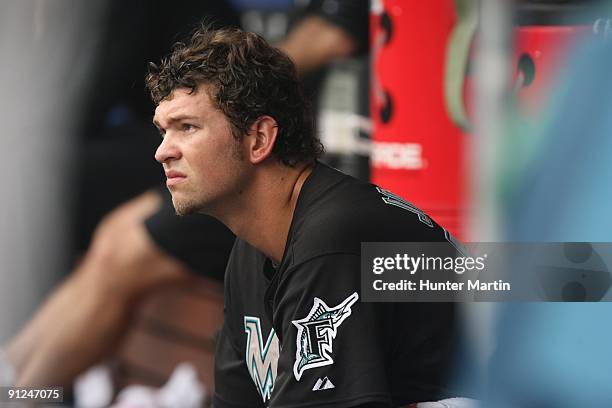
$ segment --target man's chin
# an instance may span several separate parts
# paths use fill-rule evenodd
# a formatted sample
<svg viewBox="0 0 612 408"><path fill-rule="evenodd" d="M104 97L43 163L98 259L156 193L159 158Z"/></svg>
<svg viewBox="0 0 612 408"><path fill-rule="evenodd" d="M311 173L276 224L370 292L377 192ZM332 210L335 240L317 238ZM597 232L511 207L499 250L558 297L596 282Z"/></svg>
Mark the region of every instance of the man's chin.
<svg viewBox="0 0 612 408"><path fill-rule="evenodd" d="M182 216L194 214L198 213L200 211L200 207L195 203L191 202L187 202L180 200L174 199L174 195L172 200L175 212L178 216Z"/></svg>

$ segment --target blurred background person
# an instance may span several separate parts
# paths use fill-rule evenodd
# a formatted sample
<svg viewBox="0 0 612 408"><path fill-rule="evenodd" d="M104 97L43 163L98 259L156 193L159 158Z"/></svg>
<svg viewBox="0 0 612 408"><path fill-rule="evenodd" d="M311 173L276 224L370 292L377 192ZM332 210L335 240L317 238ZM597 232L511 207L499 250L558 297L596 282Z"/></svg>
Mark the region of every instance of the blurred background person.
<svg viewBox="0 0 612 408"><path fill-rule="evenodd" d="M73 91L80 96L80 110L56 112L70 118L75 140L71 140L75 161L70 188L57 188L75 201L71 204L67 199L64 207L72 208L73 244L72 258L78 260L75 272L53 293L36 315L10 343L6 352L17 370L15 381L19 384L49 384L68 385L75 375L105 354L125 331L135 302L145 292L169 282L189 282L193 272L221 280L232 239L231 234L207 217L180 220L166 209L170 205L159 191L141 193L163 181L163 174L152 158L159 136L150 122L152 107L144 91L143 78L148 60L158 58L168 51L181 33L185 33L204 17L223 25L238 25L238 16L226 2L212 4L193 1L180 1L171 5L161 1L107 1L97 16L99 24L78 28L84 33L98 31L98 43L91 48L94 64L89 75ZM188 256L180 247L180 237L167 237L171 222L190 226L184 232L196 237ZM47 23L53 27L61 26L68 13ZM128 199L132 200L119 207L100 221L107 212ZM43 108L63 105L49 100ZM88 45L80 42L73 46L89 50ZM75 59L75 54L65 57L68 65ZM78 39L81 31L70 33Z"/></svg>
<svg viewBox="0 0 612 408"><path fill-rule="evenodd" d="M495 348L488 365L487 398L493 406L546 406L563 407L606 406L612 404L612 394L608 385L612 379L607 365L612 357L609 348L612 334L606 321L612 310L610 303L610 218L608 209L611 147L610 137L610 76L609 3L597 8L596 2L547 2L556 7L557 13L551 16L546 27L535 19L520 27L531 30L533 43L523 42L524 60L545 47L545 41L535 42L535 30L540 26L541 34L545 28L559 51L551 68L544 60L533 59L533 68L528 73L529 84L523 85L524 93L546 75L549 84L537 100L518 101L518 112L512 109L508 127L501 137L508 150L498 158L496 193L501 199L498 206L501 238L511 241L576 243L580 245L560 244L560 259L568 272L559 271L555 279L541 279L542 289L548 296L549 303L499 304L495 322ZM579 274L569 273L573 270L583 271Z"/></svg>
<svg viewBox="0 0 612 408"><path fill-rule="evenodd" d="M482 363L482 371L462 371L464 383L477 383L485 406L508 407L552 406L557 407L606 406L611 403L608 343L611 334L604 322L609 314L610 261L609 245L598 246L597 242L609 242L606 180L609 172L609 140L604 140L609 124L609 41L609 4L599 9L596 2L527 0L515 3L511 9L505 2L489 2L482 9L482 37L492 39L485 46L489 54L482 53L475 71L481 82L478 103L484 104L477 119L479 132L474 153L476 175L471 180L478 185L474 200L473 240L521 242L559 242L559 260L567 267L552 280L540 279L541 289L546 295L543 302L472 305L473 317L489 321L473 331L476 354ZM510 67L505 78L496 67Z"/></svg>

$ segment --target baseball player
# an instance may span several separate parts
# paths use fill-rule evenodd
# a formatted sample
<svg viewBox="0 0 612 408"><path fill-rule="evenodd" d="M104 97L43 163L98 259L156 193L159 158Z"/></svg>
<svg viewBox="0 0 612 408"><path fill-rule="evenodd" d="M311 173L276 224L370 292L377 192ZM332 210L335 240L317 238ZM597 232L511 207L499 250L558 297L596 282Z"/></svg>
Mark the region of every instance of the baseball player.
<svg viewBox="0 0 612 408"><path fill-rule="evenodd" d="M159 64L152 66L146 82L156 106L154 121L163 138L155 157L163 166L175 209L179 214L206 213L220 220L237 236L225 275L225 321L216 352L216 387L214 401L216 407L312 407L403 406L414 402L436 400L449 396L445 384L452 353L455 319L452 303L365 303L360 301L360 243L372 241L446 241L446 232L422 212L388 192L345 175L317 161L322 148L313 131L311 119L290 59L258 36L235 29L213 30L203 26Z"/></svg>

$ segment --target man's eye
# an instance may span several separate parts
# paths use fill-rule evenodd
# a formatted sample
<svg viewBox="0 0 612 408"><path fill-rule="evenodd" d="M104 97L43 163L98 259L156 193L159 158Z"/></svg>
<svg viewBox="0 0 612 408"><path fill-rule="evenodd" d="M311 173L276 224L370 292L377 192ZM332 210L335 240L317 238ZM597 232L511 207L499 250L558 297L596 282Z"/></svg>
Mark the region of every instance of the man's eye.
<svg viewBox="0 0 612 408"><path fill-rule="evenodd" d="M195 130L197 128L194 125L185 123L186 124L182 124L182 130L186 132Z"/></svg>

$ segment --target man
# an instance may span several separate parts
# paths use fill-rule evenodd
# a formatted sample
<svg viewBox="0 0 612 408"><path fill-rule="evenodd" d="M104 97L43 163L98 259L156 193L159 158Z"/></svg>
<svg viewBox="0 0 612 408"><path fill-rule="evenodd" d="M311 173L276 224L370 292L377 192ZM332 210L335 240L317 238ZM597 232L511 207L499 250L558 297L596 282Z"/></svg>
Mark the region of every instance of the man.
<svg viewBox="0 0 612 408"><path fill-rule="evenodd" d="M374 186L355 180L316 161L321 151L290 59L254 34L232 29L214 31L203 27L157 66L152 66L146 82L156 106L154 122L164 138L155 155L163 165L175 210L180 214L205 213L220 219L237 237L225 275L226 310L224 327L217 345L215 407L294 406L400 406L447 396L444 386L453 342L454 314L451 304L399 303L359 303L361 241L445 241L445 232L422 213L406 211L383 200L390 194Z"/></svg>

